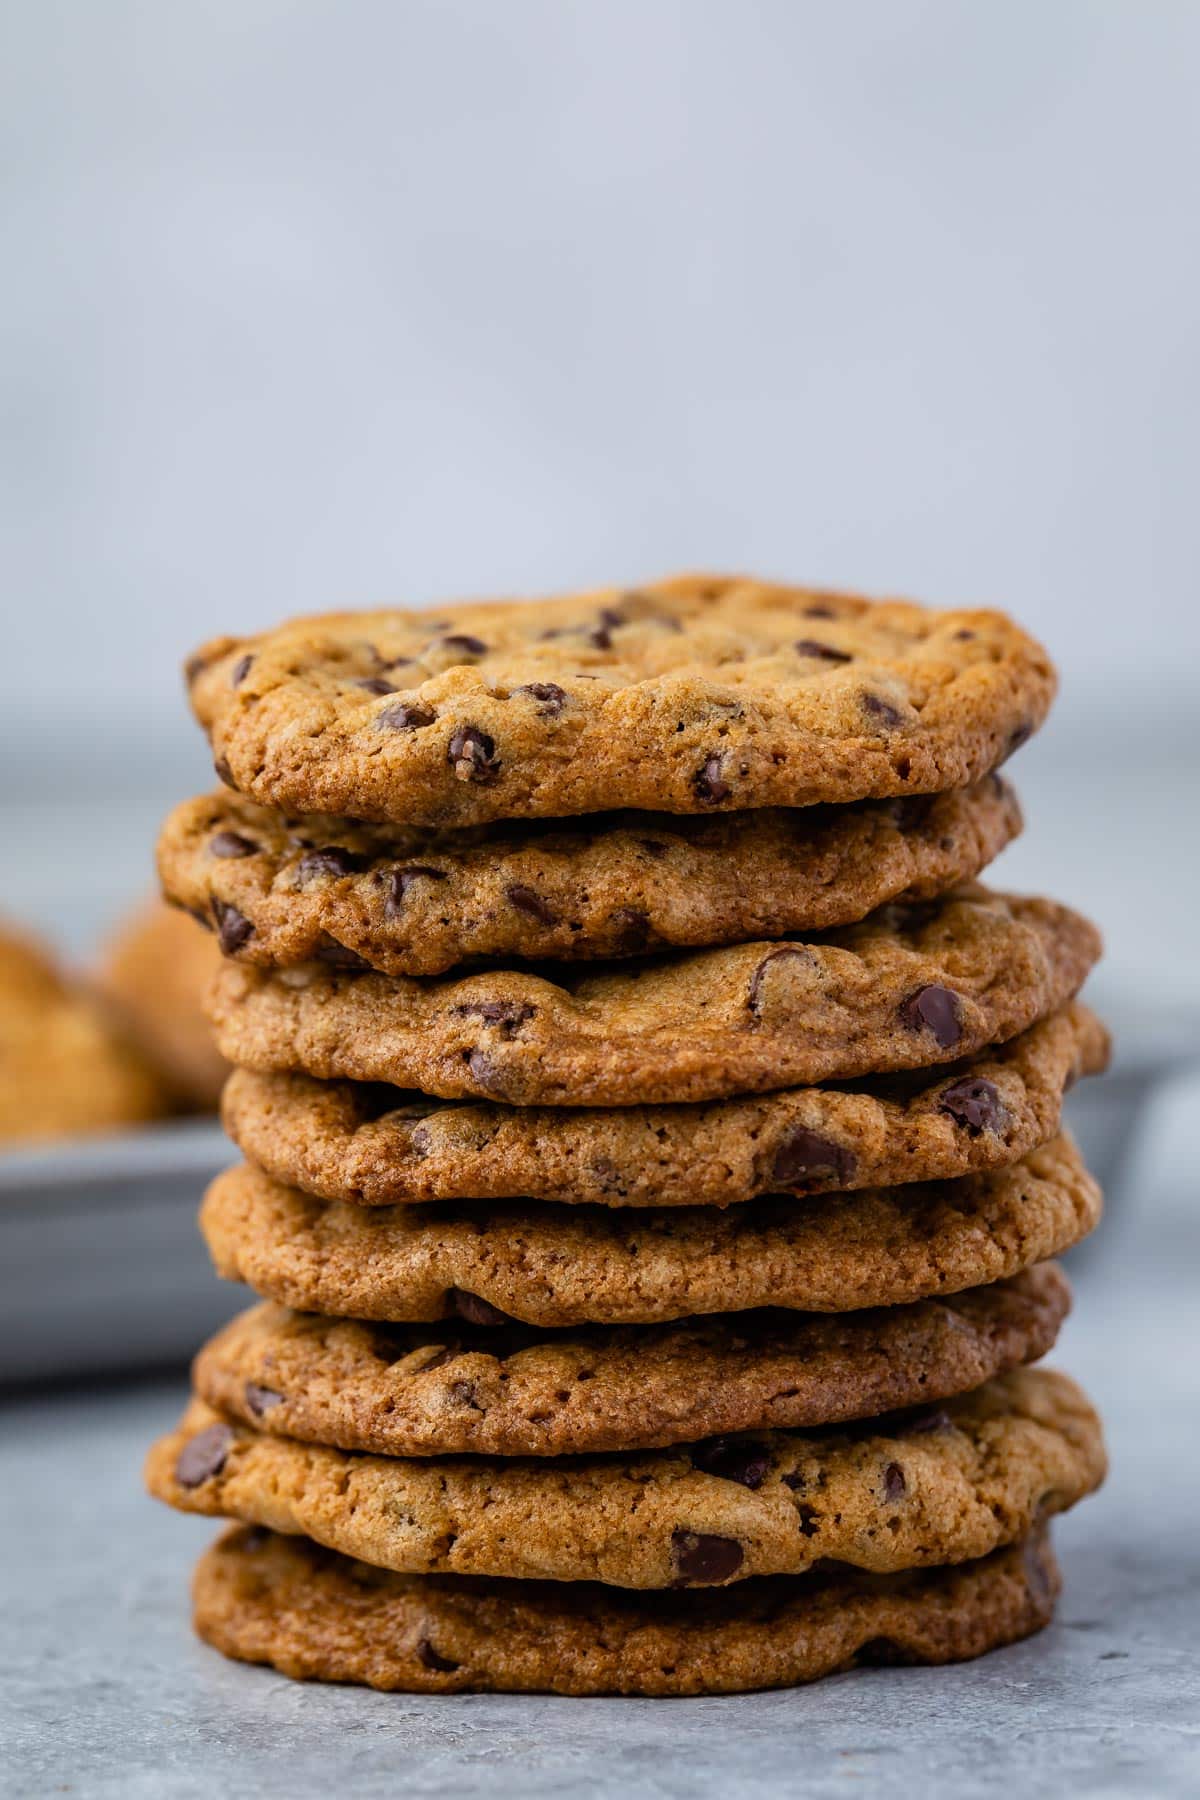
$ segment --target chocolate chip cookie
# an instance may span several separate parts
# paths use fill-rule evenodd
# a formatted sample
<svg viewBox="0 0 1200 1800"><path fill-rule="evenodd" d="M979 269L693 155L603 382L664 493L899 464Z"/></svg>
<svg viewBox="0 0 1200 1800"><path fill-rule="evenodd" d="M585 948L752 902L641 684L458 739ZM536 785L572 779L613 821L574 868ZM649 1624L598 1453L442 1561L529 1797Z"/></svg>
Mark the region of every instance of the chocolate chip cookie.
<svg viewBox="0 0 1200 1800"><path fill-rule="evenodd" d="M322 1197L373 1206L463 1198L528 1198L623 1207L729 1205L765 1192L813 1193L954 1177L1010 1163L1058 1132L1064 1091L1079 1076L1098 1072L1108 1063L1109 1035L1089 1009L1074 1001L1010 1041L942 1072L868 1078L847 1086L784 1090L767 1096L688 1105L614 1108L511 1108L493 1104L441 1102L383 1084L319 1081L305 1075L233 1072L221 1108L226 1129L248 1158L281 1181Z"/></svg>
<svg viewBox="0 0 1200 1800"><path fill-rule="evenodd" d="M0 1143L34 1142L140 1124L167 1111L167 1090L102 995L60 971L44 947L31 938L0 927Z"/></svg>
<svg viewBox="0 0 1200 1800"><path fill-rule="evenodd" d="M304 1195L247 1166L218 1176L201 1207L201 1227L218 1272L296 1310L369 1320L428 1321L457 1317L484 1323L514 1318L542 1326L645 1323L770 1306L834 1313L899 1304L1001 1280L1065 1250L1092 1229L1100 1216L1100 1193L1068 1138L1059 1137L1010 1167L954 1181L811 1197L756 1200L725 1212L706 1206L627 1213L601 1207L490 1203L368 1209Z"/></svg>
<svg viewBox="0 0 1200 1800"><path fill-rule="evenodd" d="M840 1568L683 1594L622 1590L597 1584L402 1576L342 1557L305 1540L240 1525L225 1533L202 1557L194 1582L194 1619L198 1634L227 1657L270 1665L291 1678L359 1683L387 1691L430 1693L482 1691L669 1696L731 1693L801 1684L857 1665L959 1662L1028 1636L1050 1622L1061 1581L1044 1527L978 1561L881 1577Z"/></svg>
<svg viewBox="0 0 1200 1800"><path fill-rule="evenodd" d="M934 1427L876 1419L834 1431L765 1433L650 1451L551 1460L466 1458L407 1459L356 1454L261 1433L193 1399L178 1427L152 1447L146 1466L150 1492L181 1511L224 1516L313 1539L343 1554L398 1572L602 1582L632 1588L711 1586L761 1575L799 1574L824 1561L881 1573L972 1560L1025 1536L1041 1517L1067 1509L1100 1485L1106 1464L1099 1421L1079 1387L1060 1372L1021 1369L946 1403Z"/></svg>
<svg viewBox="0 0 1200 1800"><path fill-rule="evenodd" d="M627 1105L702 1100L950 1062L1015 1035L1071 998L1100 952L1099 934L1083 917L1048 900L1000 895L974 885L927 904L884 907L860 923L801 942L748 944L571 972L561 963L546 975L511 968L423 981L309 964L295 970L262 970L229 961L219 970L209 997L220 1049L231 1061L254 1069L393 1083L442 1097L474 1096L523 1105Z"/></svg>
<svg viewBox="0 0 1200 1800"><path fill-rule="evenodd" d="M192 702L227 784L268 806L411 825L468 825L511 817L544 818L606 810L615 804L682 814L847 801L961 788L991 770L1042 722L1056 689L1054 669L1042 648L999 612L935 610L727 577L685 576L624 592L611 590L540 602L454 606L437 615L393 610L304 618L251 638L222 637L205 644L187 666Z"/></svg>
<svg viewBox="0 0 1200 1800"><path fill-rule="evenodd" d="M928 899L976 875L1020 830L1020 814L1013 791L996 775L965 791L844 807L770 809L706 818L630 813L596 815L584 822L525 822L461 832L375 827L330 818L279 815L229 793L187 801L167 819L157 850L164 891L173 902L215 925L228 952L262 967L355 960L392 975L436 975L470 958L594 959L644 954L652 950L770 938L851 923L893 898Z"/></svg>
<svg viewBox="0 0 1200 1800"><path fill-rule="evenodd" d="M199 1354L192 1369L195 1391L209 1405L268 1434L387 1456L467 1454L545 1456L650 1448L735 1432L828 1425L919 1405L931 1406L1047 1352L1069 1307L1069 1287L1055 1264L1044 1264L1012 1279L940 1300L841 1315L804 1315L773 1310L688 1320L661 1326L589 1327L555 1334L525 1326L388 1326L295 1313L267 1302L231 1321Z"/></svg>
<svg viewBox="0 0 1200 1800"><path fill-rule="evenodd" d="M215 1112L229 1066L217 1051L202 1001L220 958L213 936L190 917L156 899L140 909L125 923L106 949L98 979L117 1005L130 1032L169 1089L174 1111Z"/></svg>

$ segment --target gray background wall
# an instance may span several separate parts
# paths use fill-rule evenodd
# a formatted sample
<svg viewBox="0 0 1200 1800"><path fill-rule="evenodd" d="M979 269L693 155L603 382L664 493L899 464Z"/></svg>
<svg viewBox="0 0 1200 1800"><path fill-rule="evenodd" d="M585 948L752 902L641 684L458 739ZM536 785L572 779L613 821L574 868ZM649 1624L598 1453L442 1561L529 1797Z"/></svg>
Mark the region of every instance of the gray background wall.
<svg viewBox="0 0 1200 1800"><path fill-rule="evenodd" d="M177 690L176 664L195 639L311 608L578 584L701 563L1013 608L1048 640L1068 678L1058 724L1019 767L1047 822L1029 853L1029 880L1104 881L1131 969L1151 902L1184 932L1182 817L1197 770L1196 444L1200 411L1200 247L1196 226L1200 7L1163 0L857 0L841 7L798 0L292 0L7 0L0 70L4 226L1 745L9 823L2 905L36 908L79 936L138 883L156 812L208 775ZM50 800L87 851L84 883L50 847L14 857L11 822L44 836Z"/></svg>

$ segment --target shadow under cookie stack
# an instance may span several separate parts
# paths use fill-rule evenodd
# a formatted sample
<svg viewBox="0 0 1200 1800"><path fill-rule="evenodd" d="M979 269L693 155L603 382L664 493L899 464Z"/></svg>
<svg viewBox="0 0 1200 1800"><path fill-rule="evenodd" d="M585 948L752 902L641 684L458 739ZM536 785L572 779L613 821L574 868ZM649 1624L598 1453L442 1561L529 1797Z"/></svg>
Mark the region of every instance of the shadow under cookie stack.
<svg viewBox="0 0 1200 1800"><path fill-rule="evenodd" d="M788 1685L865 1662L955 1662L1022 1638L1049 1622L1059 1584L1047 1522L1100 1484L1105 1457L1097 1415L1068 1376L1031 1367L1054 1343L1070 1294L1053 1261L1097 1223L1101 1196L1059 1123L1064 1089L1107 1061L1106 1031L1075 996L1100 951L1094 927L1060 904L988 890L975 877L1021 828L1016 798L996 768L1045 718L1056 680L1044 652L1002 615L884 603L731 579L679 578L640 589L531 603L334 615L207 645L188 667L192 700L227 788L176 810L159 842L167 897L214 924L225 957L210 998L220 1049L235 1065L222 1110L245 1160L207 1193L201 1227L218 1270L263 1297L199 1352L187 1414L149 1455L149 1487L175 1508L238 1520L201 1560L193 1587L197 1631L227 1655L309 1677L413 1691L699 1694Z"/></svg>

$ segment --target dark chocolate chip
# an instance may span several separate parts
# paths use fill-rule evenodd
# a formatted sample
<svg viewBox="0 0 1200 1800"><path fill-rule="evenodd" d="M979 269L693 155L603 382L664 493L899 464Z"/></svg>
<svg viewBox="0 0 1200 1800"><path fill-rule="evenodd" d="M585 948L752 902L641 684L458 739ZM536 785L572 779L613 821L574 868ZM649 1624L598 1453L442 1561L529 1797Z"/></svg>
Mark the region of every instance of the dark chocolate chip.
<svg viewBox="0 0 1200 1800"><path fill-rule="evenodd" d="M222 858L240 858L257 853L259 846L249 838L230 830L220 830L209 840L208 849L212 855Z"/></svg>
<svg viewBox="0 0 1200 1800"><path fill-rule="evenodd" d="M1011 733L1004 751L1000 759L1000 765L1005 762L1032 736L1033 728L1032 723L1026 722L1021 724Z"/></svg>
<svg viewBox="0 0 1200 1800"><path fill-rule="evenodd" d="M977 1136L985 1130L997 1130L1004 1116L1004 1110L997 1087L985 1079L966 1077L953 1083L943 1090L938 1102L939 1110L947 1114L967 1129L971 1136Z"/></svg>
<svg viewBox="0 0 1200 1800"><path fill-rule="evenodd" d="M254 932L254 925L237 907L213 897L211 904L221 950L225 955L234 955L247 941Z"/></svg>
<svg viewBox="0 0 1200 1800"><path fill-rule="evenodd" d="M299 882L303 885L312 880L325 877L342 878L361 869L364 865L363 857L341 846L331 846L308 851L298 861L296 871Z"/></svg>
<svg viewBox="0 0 1200 1800"><path fill-rule="evenodd" d="M470 1291L452 1287L448 1292L447 1300L453 1313L470 1323L481 1326L500 1326L514 1323L511 1317L478 1295Z"/></svg>
<svg viewBox="0 0 1200 1800"><path fill-rule="evenodd" d="M395 693L397 689L393 684L380 677L371 677L355 680L354 685L369 694L379 696Z"/></svg>
<svg viewBox="0 0 1200 1800"><path fill-rule="evenodd" d="M208 666L208 659L199 653L189 657L185 662L184 669L186 685L190 688L198 677Z"/></svg>
<svg viewBox="0 0 1200 1800"><path fill-rule="evenodd" d="M283 1393L247 1380L244 1390L245 1401L248 1411L256 1418L261 1418L270 1410L281 1403L284 1398Z"/></svg>
<svg viewBox="0 0 1200 1800"><path fill-rule="evenodd" d="M420 1373L427 1373L443 1367L456 1358L461 1353L459 1344L451 1344L440 1349L415 1372Z"/></svg>
<svg viewBox="0 0 1200 1800"><path fill-rule="evenodd" d="M787 1130L776 1149L771 1174L772 1181L784 1188L845 1187L854 1176L858 1159L849 1148L803 1126L797 1124Z"/></svg>
<svg viewBox="0 0 1200 1800"><path fill-rule="evenodd" d="M802 639L795 643L795 649L801 656L827 661L831 663L844 664L852 660L852 655L811 639Z"/></svg>
<svg viewBox="0 0 1200 1800"><path fill-rule="evenodd" d="M439 881L449 879L447 872L425 865L408 865L393 870L388 877L384 909L386 918L395 918L401 910L409 888L417 881L423 878Z"/></svg>
<svg viewBox="0 0 1200 1800"><path fill-rule="evenodd" d="M566 692L556 683L529 683L512 690L513 695L528 695L538 703L539 717L557 717L562 711L567 699Z"/></svg>
<svg viewBox="0 0 1200 1800"><path fill-rule="evenodd" d="M892 818L896 828L902 832L916 831L925 824L935 803L936 795L916 795L897 798L889 803Z"/></svg>
<svg viewBox="0 0 1200 1800"><path fill-rule="evenodd" d="M649 938L650 924L648 915L641 909L629 907L615 909L610 917L609 924L614 934L618 953L632 955L644 949Z"/></svg>
<svg viewBox="0 0 1200 1800"><path fill-rule="evenodd" d="M611 607L603 607L599 614L601 625L611 630L616 628L626 623L625 614Z"/></svg>
<svg viewBox="0 0 1200 1800"><path fill-rule="evenodd" d="M713 1534L692 1532L685 1529L675 1529L671 1539L672 1558L679 1584L714 1584L726 1581L735 1575L744 1561L744 1549L737 1540Z"/></svg>
<svg viewBox="0 0 1200 1800"><path fill-rule="evenodd" d="M901 723L902 715L890 702L870 692L864 692L861 697L861 704L864 711L869 716L878 720L887 727L895 727Z"/></svg>
<svg viewBox="0 0 1200 1800"><path fill-rule="evenodd" d="M807 606L803 610L804 616L825 619L833 619L838 616L836 610L824 603L818 603Z"/></svg>
<svg viewBox="0 0 1200 1800"><path fill-rule="evenodd" d="M536 889L524 884L509 884L505 890L506 898L516 909L544 926L552 926L558 923L557 917Z"/></svg>
<svg viewBox="0 0 1200 1800"><path fill-rule="evenodd" d="M228 1425L217 1423L206 1428L189 1440L180 1453L175 1464L175 1477L180 1486L190 1489L196 1487L222 1471L234 1441L234 1434Z"/></svg>
<svg viewBox="0 0 1200 1800"><path fill-rule="evenodd" d="M740 1484L751 1490L758 1490L770 1468L770 1456L762 1444L719 1438L705 1444L693 1446L689 1452L693 1466L702 1472Z"/></svg>
<svg viewBox="0 0 1200 1800"><path fill-rule="evenodd" d="M728 798L732 790L729 784L722 779L721 773L724 763L724 756L718 752L708 757L701 769L693 776L693 790L697 798L705 804L716 804Z"/></svg>
<svg viewBox="0 0 1200 1800"><path fill-rule="evenodd" d="M612 646L611 632L607 626L601 625L589 630L587 634L587 642L593 647L600 650L609 650Z"/></svg>
<svg viewBox="0 0 1200 1800"><path fill-rule="evenodd" d="M797 1522L800 1533L805 1539L810 1539L818 1534L820 1528L819 1523L819 1515L817 1509L808 1503L800 1503L797 1508Z"/></svg>
<svg viewBox="0 0 1200 1800"><path fill-rule="evenodd" d="M917 990L903 1001L899 1009L899 1016L902 1023L911 1030L929 1030L940 1048L950 1048L960 1041L963 1034L958 994L943 986L931 984Z"/></svg>
<svg viewBox="0 0 1200 1800"><path fill-rule="evenodd" d="M477 1400L477 1391L474 1383L466 1380L457 1380L450 1383L446 1391L449 1399L455 1405L470 1408L477 1411L483 1411Z"/></svg>
<svg viewBox="0 0 1200 1800"><path fill-rule="evenodd" d="M327 934L314 951L315 958L326 965L339 969L350 971L366 971L372 968L368 960L352 949Z"/></svg>
<svg viewBox="0 0 1200 1800"><path fill-rule="evenodd" d="M481 656L487 652L488 646L484 641L470 634L463 633L444 636L440 641L443 648L473 656Z"/></svg>
<svg viewBox="0 0 1200 1800"><path fill-rule="evenodd" d="M447 750L447 760L453 767L457 778L480 783L489 783L495 779L500 769L500 761L492 738L473 725L458 727L451 738Z"/></svg>
<svg viewBox="0 0 1200 1800"><path fill-rule="evenodd" d="M461 1665L442 1656L428 1639L422 1638L418 1643L416 1649L417 1658L425 1668L437 1672L456 1672Z"/></svg>
<svg viewBox="0 0 1200 1800"><path fill-rule="evenodd" d="M375 723L378 727L391 730L412 730L428 726L435 721L436 715L432 710L415 705L401 702L382 710L375 716Z"/></svg>
<svg viewBox="0 0 1200 1800"><path fill-rule="evenodd" d="M883 1497L886 1502L895 1502L907 1492L907 1481L901 1465L893 1461L886 1465L883 1474Z"/></svg>
<svg viewBox="0 0 1200 1800"><path fill-rule="evenodd" d="M478 1087L490 1097L505 1100L505 1074L503 1068L498 1065L496 1059L483 1049L475 1048L465 1054L468 1068Z"/></svg>
<svg viewBox="0 0 1200 1800"><path fill-rule="evenodd" d="M487 1023L499 1026L502 1036L509 1038L525 1023L535 1015L536 1007L531 1003L525 1002L485 1000L461 1004L454 1008L455 1015L466 1017L477 1017Z"/></svg>
<svg viewBox="0 0 1200 1800"><path fill-rule="evenodd" d="M249 672L254 660L253 655L248 653L241 656L233 666L230 673L230 686L236 688L243 682Z"/></svg>
<svg viewBox="0 0 1200 1800"><path fill-rule="evenodd" d="M223 756L214 760L214 771L225 785L236 792L237 786L228 760Z"/></svg>
<svg viewBox="0 0 1200 1800"><path fill-rule="evenodd" d="M800 947L788 946L771 951L757 966L751 979L747 1002L750 1012L756 1017L760 1016L763 986L766 972L770 965L784 958L797 958L808 959L808 952Z"/></svg>

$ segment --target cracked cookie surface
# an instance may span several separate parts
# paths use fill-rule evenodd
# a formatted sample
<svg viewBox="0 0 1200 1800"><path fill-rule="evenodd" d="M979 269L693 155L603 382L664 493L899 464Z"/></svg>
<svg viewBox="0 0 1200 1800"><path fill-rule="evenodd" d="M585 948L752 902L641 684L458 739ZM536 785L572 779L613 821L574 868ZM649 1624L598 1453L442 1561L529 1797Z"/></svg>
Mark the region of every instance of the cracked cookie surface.
<svg viewBox="0 0 1200 1800"><path fill-rule="evenodd" d="M302 618L254 637L213 639L187 665L192 703L227 784L270 807L423 825L466 825L504 818L563 817L622 805L684 813L849 801L964 787L994 767L1041 723L1054 696L1056 675L1044 650L1000 612L947 611L727 577L683 575L633 591L608 590L537 602L492 602L425 612L390 610Z"/></svg>
<svg viewBox="0 0 1200 1800"><path fill-rule="evenodd" d="M944 1071L878 1078L848 1087L809 1088L702 1104L615 1108L515 1108L486 1103L444 1103L383 1084L318 1081L305 1075L234 1071L223 1097L224 1127L246 1156L278 1180L324 1198L374 1206L453 1199L527 1198L622 1207L734 1204L768 1192L813 1193L955 1177L1012 1162L1059 1131L1064 1092L1078 1076L1100 1072L1108 1063L1109 1035L1089 1009L1075 1001L1005 1044Z"/></svg>
<svg viewBox="0 0 1200 1800"><path fill-rule="evenodd" d="M582 821L525 822L458 833L370 826L339 819L280 815L227 792L185 802L170 815L158 840L158 866L167 898L215 926L238 959L265 967L357 959L392 975L436 975L466 960L485 958L600 959L820 930L859 920L876 907L897 898L926 899L975 877L1020 831L1020 814L1012 789L991 775L969 790L847 807L768 809L702 819L649 813L604 814Z"/></svg>
<svg viewBox="0 0 1200 1800"><path fill-rule="evenodd" d="M933 1425L874 1419L832 1432L770 1432L651 1451L543 1460L462 1458L414 1459L361 1455L262 1434L193 1399L177 1429L152 1446L146 1468L150 1492L181 1511L223 1516L310 1538L338 1552L396 1572L500 1576L517 1579L592 1580L624 1587L712 1586L761 1575L796 1574L828 1560L879 1573L972 1560L1025 1535L1041 1517L1067 1509L1100 1485L1106 1466L1099 1420L1079 1387L1061 1372L1021 1369L947 1402Z"/></svg>
<svg viewBox="0 0 1200 1800"><path fill-rule="evenodd" d="M432 1693L479 1691L665 1696L729 1693L799 1684L858 1665L881 1662L943 1664L969 1659L1042 1629L1051 1618L1061 1581L1045 1528L979 1561L881 1578L844 1570L754 1581L685 1595L576 1584L397 1575L332 1553L309 1541L240 1525L225 1533L200 1560L193 1585L195 1626L201 1637L228 1657L270 1665L291 1678L363 1684L386 1691Z"/></svg>
<svg viewBox="0 0 1200 1800"><path fill-rule="evenodd" d="M265 971L226 960L209 990L221 1053L244 1067L395 1084L446 1098L473 1096L523 1105L623 1105L700 1100L951 1062L1015 1035L1072 997L1101 951L1098 932L1078 914L1049 900L998 894L974 884L932 902L883 908L862 922L802 942L748 944L592 969L553 965L553 976L511 969L424 980L343 971L320 965Z"/></svg>
<svg viewBox="0 0 1200 1800"><path fill-rule="evenodd" d="M1009 1167L956 1181L812 1197L757 1200L727 1211L706 1207L626 1213L605 1208L490 1203L368 1209L304 1195L245 1165L213 1182L201 1208L201 1227L218 1272L296 1310L358 1319L427 1322L457 1316L495 1322L497 1315L543 1326L643 1323L774 1306L801 1311L838 1312L895 1305L997 1281L1059 1254L1095 1227L1101 1193L1065 1135Z"/></svg>
<svg viewBox="0 0 1200 1800"><path fill-rule="evenodd" d="M464 1454L547 1456L654 1447L735 1432L827 1425L945 1400L1049 1351L1070 1303L1067 1282L1054 1264L1045 1264L1010 1280L943 1299L852 1314L798 1315L775 1310L682 1321L664 1326L591 1327L555 1334L524 1326L395 1327L295 1313L269 1302L232 1321L201 1350L192 1368L195 1391L207 1404L264 1432L354 1451L398 1456Z"/></svg>

